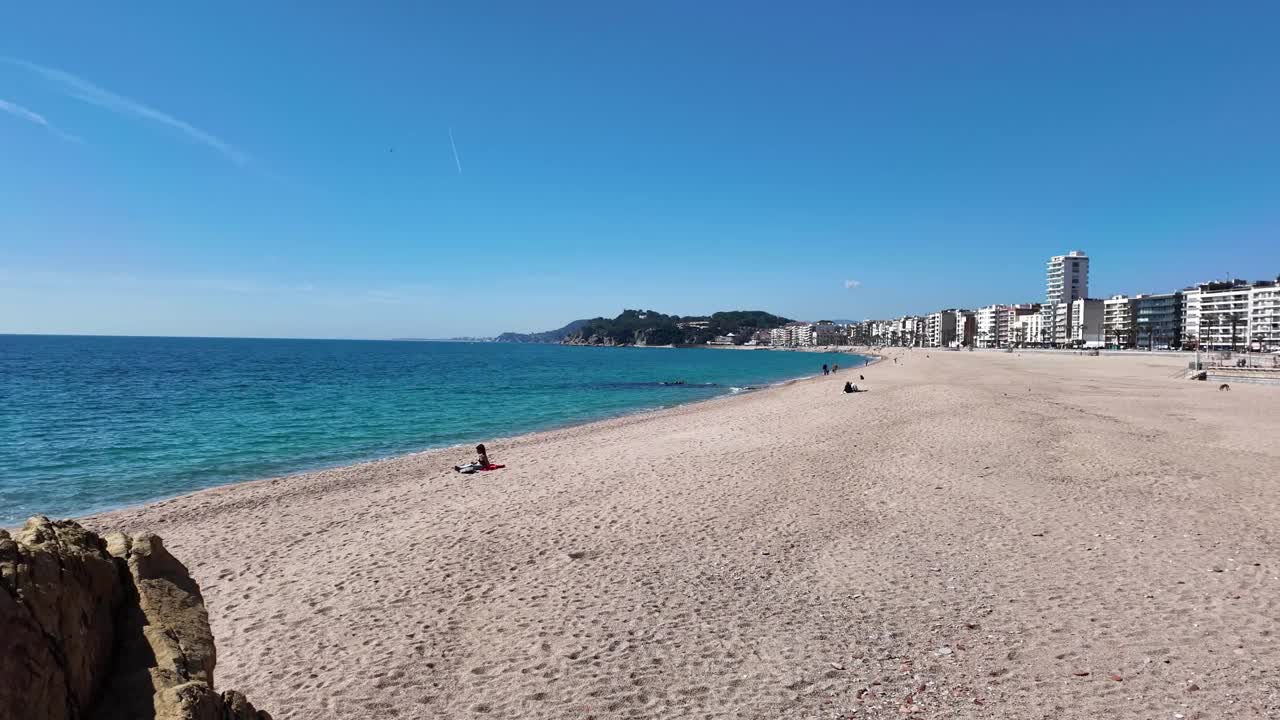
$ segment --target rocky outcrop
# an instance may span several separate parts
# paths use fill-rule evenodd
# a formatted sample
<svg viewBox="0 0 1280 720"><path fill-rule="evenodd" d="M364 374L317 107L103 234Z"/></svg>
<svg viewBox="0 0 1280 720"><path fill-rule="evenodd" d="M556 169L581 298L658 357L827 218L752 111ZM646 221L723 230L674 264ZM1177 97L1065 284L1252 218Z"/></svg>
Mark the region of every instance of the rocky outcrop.
<svg viewBox="0 0 1280 720"><path fill-rule="evenodd" d="M140 718L159 720L271 720L235 691L217 693L214 689L215 647L200 589L185 567L165 549L159 537L147 534L134 537L114 532L104 539L71 521L55 521L36 516L12 536L0 529L0 720L120 720Z"/></svg>

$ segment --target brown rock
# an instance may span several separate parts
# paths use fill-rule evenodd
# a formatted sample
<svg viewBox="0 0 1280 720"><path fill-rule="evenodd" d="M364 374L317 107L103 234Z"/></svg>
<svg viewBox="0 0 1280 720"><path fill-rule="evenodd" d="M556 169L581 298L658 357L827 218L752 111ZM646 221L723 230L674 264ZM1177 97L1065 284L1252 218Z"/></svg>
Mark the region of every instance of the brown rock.
<svg viewBox="0 0 1280 720"><path fill-rule="evenodd" d="M56 720L153 718L157 720L270 720L234 690L219 695L213 687L216 653L200 589L181 562L168 553L159 537L147 534L134 538L116 532L103 539L73 522L34 517L13 537L0 530L0 720Z"/></svg>
<svg viewBox="0 0 1280 720"><path fill-rule="evenodd" d="M6 533L0 540L0 718L18 717L41 720L84 717L110 665L115 640L114 616L122 597L120 574L99 537L70 521L51 521L45 517L32 517L12 538Z"/></svg>
<svg viewBox="0 0 1280 720"><path fill-rule="evenodd" d="M270 715L266 711L256 710L252 704L240 693L236 691L227 691L221 694L225 710L225 720L272 720Z"/></svg>

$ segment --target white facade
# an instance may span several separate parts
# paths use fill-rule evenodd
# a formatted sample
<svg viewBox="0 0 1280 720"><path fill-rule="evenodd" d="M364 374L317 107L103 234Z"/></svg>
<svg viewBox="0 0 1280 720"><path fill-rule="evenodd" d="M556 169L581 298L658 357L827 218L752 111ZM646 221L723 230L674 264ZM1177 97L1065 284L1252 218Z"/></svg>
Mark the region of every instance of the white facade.
<svg viewBox="0 0 1280 720"><path fill-rule="evenodd" d="M1065 255L1052 257L1047 265L1046 301L1051 305L1061 302L1070 303L1076 299L1088 297L1089 258L1083 251L1075 250Z"/></svg>
<svg viewBox="0 0 1280 720"><path fill-rule="evenodd" d="M1280 349L1280 279L1274 283L1265 284L1263 283L1255 284L1252 293L1250 311L1250 324L1249 337L1251 344L1258 343L1261 350L1270 351Z"/></svg>
<svg viewBox="0 0 1280 720"><path fill-rule="evenodd" d="M1124 295L1116 295L1104 301L1103 318L1103 340L1107 345L1124 348L1133 347L1135 343L1134 309L1135 303L1134 299Z"/></svg>
<svg viewBox="0 0 1280 720"><path fill-rule="evenodd" d="M794 322L778 328L773 328L770 332L770 344L774 346L787 347L792 347L812 344L813 336L813 326L807 323Z"/></svg>
<svg viewBox="0 0 1280 720"><path fill-rule="evenodd" d="M897 321L899 335L897 345L909 347L921 345L924 341L926 323L924 318L913 316L904 316Z"/></svg>
<svg viewBox="0 0 1280 720"><path fill-rule="evenodd" d="M926 330L927 324L926 319L922 316L915 316L911 318L911 345L917 347L922 347L926 341Z"/></svg>
<svg viewBox="0 0 1280 720"><path fill-rule="evenodd" d="M1074 250L1064 255L1051 257L1047 264L1046 275L1046 302L1043 308L1045 326L1051 329L1051 342L1061 345L1067 343L1071 338L1070 321L1070 303L1077 299L1088 297L1089 257L1082 251Z"/></svg>
<svg viewBox="0 0 1280 720"><path fill-rule="evenodd" d="M1249 283L1241 280L1204 283L1183 291L1182 335L1185 343L1198 343L1201 347L1213 350L1280 349L1280 283L1271 281Z"/></svg>
<svg viewBox="0 0 1280 720"><path fill-rule="evenodd" d="M952 317L950 321L944 321L944 325L950 325L950 337L944 340L944 346L950 347L959 346L970 346L974 343L976 326L974 311L959 309L944 311Z"/></svg>
<svg viewBox="0 0 1280 720"><path fill-rule="evenodd" d="M1246 349L1250 332L1250 310L1253 288L1244 281L1238 281L1204 283L1183 291L1183 308L1182 331L1183 338L1211 350Z"/></svg>
<svg viewBox="0 0 1280 720"><path fill-rule="evenodd" d="M990 348L1007 346L1011 306L998 304L983 307L976 311L976 343L978 347Z"/></svg>
<svg viewBox="0 0 1280 720"><path fill-rule="evenodd" d="M926 345L932 347L945 347L949 345L955 340L956 332L956 311L951 309L932 313L926 317Z"/></svg>
<svg viewBox="0 0 1280 720"><path fill-rule="evenodd" d="M1060 302L1055 304L1045 306L1044 310L1047 335L1050 342L1058 346L1065 346L1071 342L1071 304L1066 302Z"/></svg>
<svg viewBox="0 0 1280 720"><path fill-rule="evenodd" d="M1037 344L1041 342L1040 335L1040 329L1042 325L1041 308L1040 304L1020 304L1008 306L1005 335L1001 341L1004 347L1018 345ZM1028 336L1028 332L1035 333Z"/></svg>
<svg viewBox="0 0 1280 720"><path fill-rule="evenodd" d="M1011 320L1009 332L1010 344L1021 346L1042 344L1043 338L1042 334L1044 315L1038 312L1023 314L1014 314Z"/></svg>

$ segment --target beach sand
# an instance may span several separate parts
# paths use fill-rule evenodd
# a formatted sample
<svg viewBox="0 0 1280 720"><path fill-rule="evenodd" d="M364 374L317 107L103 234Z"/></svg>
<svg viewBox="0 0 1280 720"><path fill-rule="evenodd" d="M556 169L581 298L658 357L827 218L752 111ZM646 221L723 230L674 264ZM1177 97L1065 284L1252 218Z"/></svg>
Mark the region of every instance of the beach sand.
<svg viewBox="0 0 1280 720"><path fill-rule="evenodd" d="M91 527L156 531L202 585L218 644L218 684L241 690L277 718L498 717L557 718L1280 718L1280 388L1242 385L1220 393L1214 384L1174 379L1186 358L942 352L914 350L871 366L741 396L489 444L493 458L507 469L463 477L450 470L468 451L429 452L335 470L232 486L91 518ZM870 392L845 396L839 389L850 378Z"/></svg>

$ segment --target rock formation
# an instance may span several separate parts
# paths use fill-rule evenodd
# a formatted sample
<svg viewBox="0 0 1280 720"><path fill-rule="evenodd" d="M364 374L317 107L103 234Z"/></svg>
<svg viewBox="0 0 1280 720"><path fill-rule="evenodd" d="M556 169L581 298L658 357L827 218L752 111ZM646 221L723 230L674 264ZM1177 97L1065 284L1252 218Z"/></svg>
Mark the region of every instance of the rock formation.
<svg viewBox="0 0 1280 720"><path fill-rule="evenodd" d="M0 720L271 720L234 690L218 694L213 688L216 651L200 589L181 562L168 553L158 536L113 533L104 539L73 522L34 517L12 536L0 529Z"/></svg>

